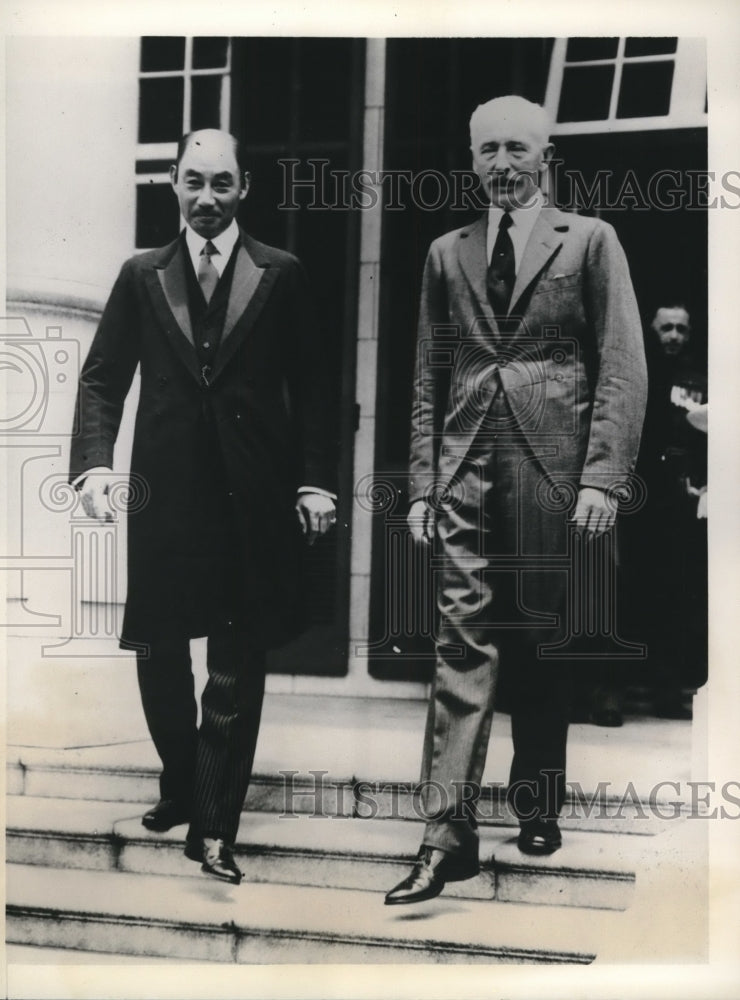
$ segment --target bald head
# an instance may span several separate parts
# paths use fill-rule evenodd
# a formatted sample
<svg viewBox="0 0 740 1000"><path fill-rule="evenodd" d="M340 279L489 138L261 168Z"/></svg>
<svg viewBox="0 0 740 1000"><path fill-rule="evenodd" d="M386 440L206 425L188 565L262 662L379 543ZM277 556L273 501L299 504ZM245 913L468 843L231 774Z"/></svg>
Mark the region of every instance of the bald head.
<svg viewBox="0 0 740 1000"><path fill-rule="evenodd" d="M541 106L518 96L511 95L493 99L477 107L471 116L470 127L471 147L475 148L491 129L503 128L526 131L529 135L544 147L549 143L551 123L547 114Z"/></svg>
<svg viewBox="0 0 740 1000"><path fill-rule="evenodd" d="M474 168L493 204L507 211L523 207L530 203L541 183L541 179L554 148L549 141L549 120L543 107L514 95L492 99L476 108L470 120L471 148Z"/></svg>
<svg viewBox="0 0 740 1000"><path fill-rule="evenodd" d="M177 170L186 152L193 146L203 149L211 149L215 151L219 148L228 148L234 155L240 176L244 175L247 171L246 158L242 145L238 139L230 133L220 129L201 129L186 134L179 140L175 166Z"/></svg>

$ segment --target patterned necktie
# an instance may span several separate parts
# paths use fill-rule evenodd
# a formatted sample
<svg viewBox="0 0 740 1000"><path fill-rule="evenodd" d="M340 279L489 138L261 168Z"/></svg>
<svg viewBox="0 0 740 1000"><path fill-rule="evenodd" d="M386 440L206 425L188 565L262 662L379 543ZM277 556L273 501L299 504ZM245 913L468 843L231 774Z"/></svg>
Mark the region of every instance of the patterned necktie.
<svg viewBox="0 0 740 1000"><path fill-rule="evenodd" d="M219 275L217 270L212 262L211 257L219 252L212 242L208 239L203 248L199 260L197 277L204 296L207 303L209 303L219 279Z"/></svg>
<svg viewBox="0 0 740 1000"><path fill-rule="evenodd" d="M498 232L487 273L487 293L495 316L502 319L507 316L515 279L515 258L513 244L508 231L512 224L511 214L505 211L499 222Z"/></svg>

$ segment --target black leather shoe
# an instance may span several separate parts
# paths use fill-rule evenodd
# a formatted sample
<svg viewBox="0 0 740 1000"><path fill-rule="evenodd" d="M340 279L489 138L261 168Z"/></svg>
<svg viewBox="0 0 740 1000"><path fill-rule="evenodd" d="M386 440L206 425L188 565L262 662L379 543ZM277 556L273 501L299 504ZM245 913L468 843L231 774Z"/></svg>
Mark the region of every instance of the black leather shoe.
<svg viewBox="0 0 740 1000"><path fill-rule="evenodd" d="M521 852L530 855L548 855L553 853L562 846L562 837L556 820L542 818L522 825L517 842L517 846Z"/></svg>
<svg viewBox="0 0 740 1000"><path fill-rule="evenodd" d="M390 905L414 903L434 898L440 894L447 882L461 881L479 874L479 862L461 858L447 852L426 846L422 846L410 874L386 895L385 904Z"/></svg>
<svg viewBox="0 0 740 1000"><path fill-rule="evenodd" d="M691 720L693 716L692 710L684 705L679 697L667 697L654 700L654 715L659 718L674 720Z"/></svg>
<svg viewBox="0 0 740 1000"><path fill-rule="evenodd" d="M189 859L202 862L200 870L221 880L236 884L241 882L243 874L236 864L233 855L233 848L225 843L222 839L204 837L198 841L191 839L186 840L184 853Z"/></svg>
<svg viewBox="0 0 740 1000"><path fill-rule="evenodd" d="M185 806L173 800L163 799L155 806L146 812L142 818L142 825L151 831L164 832L175 826L188 822L190 818L190 810Z"/></svg>

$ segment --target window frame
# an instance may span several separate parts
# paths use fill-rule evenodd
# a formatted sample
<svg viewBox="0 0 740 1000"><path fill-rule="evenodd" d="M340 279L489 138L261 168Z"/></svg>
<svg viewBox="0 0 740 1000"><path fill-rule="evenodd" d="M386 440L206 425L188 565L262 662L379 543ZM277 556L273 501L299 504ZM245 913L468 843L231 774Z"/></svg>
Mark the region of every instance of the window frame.
<svg viewBox="0 0 740 1000"><path fill-rule="evenodd" d="M566 62L567 38L555 38L545 99L545 107L552 121L552 136L624 131L648 131L689 127L705 127L707 123L706 100L706 44L703 38L678 38L676 51L672 53L625 57L626 36L618 39L617 55L612 58ZM558 123L557 118L565 69L571 66L591 66L614 65L615 71L611 92L608 118L603 119ZM622 118L616 116L624 65L669 61L675 63L671 88L669 112L664 115Z"/></svg>
<svg viewBox="0 0 740 1000"><path fill-rule="evenodd" d="M227 131L230 126L231 104L232 38L227 36L225 66L197 69L193 67L194 38L202 36L185 36L184 68L173 70L151 71L139 71L137 80L183 78L183 113L181 135L187 134L191 129L192 82L194 77L216 76L221 78L219 127ZM138 141L137 131L136 157L134 167L134 183L136 189L152 185L169 185L169 166L161 170L140 172L139 167L143 161L167 161L169 165L176 160L178 142L172 141L146 143ZM137 245L136 250L146 250L152 247Z"/></svg>

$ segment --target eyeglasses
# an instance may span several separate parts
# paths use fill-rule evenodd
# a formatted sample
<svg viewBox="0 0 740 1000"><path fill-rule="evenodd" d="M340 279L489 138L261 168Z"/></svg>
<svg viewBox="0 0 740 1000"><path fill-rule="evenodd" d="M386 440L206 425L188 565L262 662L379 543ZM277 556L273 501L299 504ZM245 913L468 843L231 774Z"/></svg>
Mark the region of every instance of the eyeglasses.
<svg viewBox="0 0 740 1000"><path fill-rule="evenodd" d="M679 323L665 323L659 326L659 331L663 333L667 333L673 330L681 334L687 334L690 328L685 324Z"/></svg>

